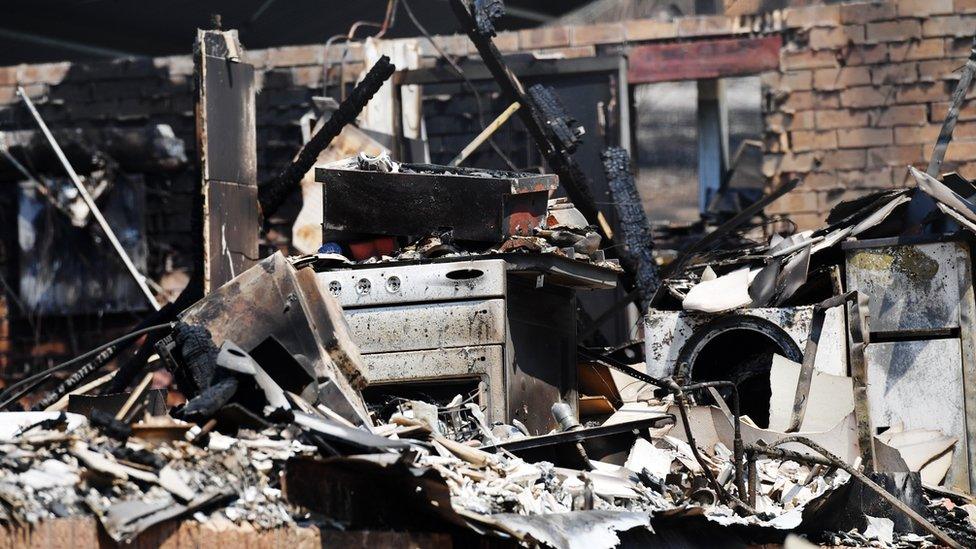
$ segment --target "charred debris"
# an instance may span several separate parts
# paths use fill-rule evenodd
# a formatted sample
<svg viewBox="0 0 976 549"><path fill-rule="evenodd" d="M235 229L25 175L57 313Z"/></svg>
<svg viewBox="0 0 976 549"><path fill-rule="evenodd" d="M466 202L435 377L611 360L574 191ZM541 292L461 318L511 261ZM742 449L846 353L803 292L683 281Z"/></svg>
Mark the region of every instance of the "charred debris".
<svg viewBox="0 0 976 549"><path fill-rule="evenodd" d="M612 231L573 153L584 133L550 88L522 86L491 41L503 3L451 1L453 11L555 175L397 162L388 154L365 154L321 165L318 160L396 70L383 56L279 176L261 185L236 171L243 181L225 189L223 152L207 139L249 118L218 116L219 108L247 108L245 100L203 102L200 113L205 195L217 204L242 191L252 212L270 216L309 173L322 188L323 245L316 254L245 261L256 242L227 241L230 275L216 267L175 302L151 314L127 335L4 389L0 399L0 523L20 529L71 517L94 516L112 541L128 544L159 525L180 521L263 530L281 528L442 534L441 545L605 547L674 543L704 547L773 543L900 547L976 545L976 422L969 413L976 396L972 243L976 227L976 185L955 174L939 174L937 157L927 173L910 167L914 188L879 192L835 206L821 229L765 238L749 223L762 209L803 182L787 180L664 263L653 246L650 224L639 204L627 150L611 148L602 155L621 229ZM625 298L608 316L633 306L642 317L643 337L621 346L584 346L601 318L583 318L576 305L577 293L613 290L619 285ZM249 82L235 36L221 31L202 31L198 44L201 86L220 96L220 77L209 83L206 71L225 71ZM150 131L100 137L106 143L155 151L167 141ZM213 211L204 230L210 251L213 227L240 213ZM944 154L958 108L951 109L936 155ZM168 388L154 388L155 371L172 376ZM244 163L253 162L253 147L241 137ZM22 146L36 152L44 145L35 139ZM48 134L50 145L71 137Z"/></svg>

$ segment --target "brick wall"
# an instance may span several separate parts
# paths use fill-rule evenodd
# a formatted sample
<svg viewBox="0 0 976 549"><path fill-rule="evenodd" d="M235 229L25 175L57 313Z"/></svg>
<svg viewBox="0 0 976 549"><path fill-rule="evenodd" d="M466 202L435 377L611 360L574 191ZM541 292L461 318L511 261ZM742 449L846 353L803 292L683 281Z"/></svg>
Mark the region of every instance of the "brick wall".
<svg viewBox="0 0 976 549"><path fill-rule="evenodd" d="M669 22L646 20L568 27L560 26L501 33L495 42L503 52L532 52L577 58L625 51L631 46L644 43L782 34L785 43L780 55L780 70L762 74L766 149L764 173L772 182L785 173L805 175L805 184L768 210L791 215L803 229L817 225L835 202L878 188L905 185L905 165L924 163L938 133L959 68L964 64L976 25L976 0L904 0L891 2L806 7L753 15L688 17ZM187 55L152 59L126 60L84 64L57 63L0 67L0 131L35 127L14 94L17 85L23 86L52 128L165 123L184 139L191 162L195 155L191 57ZM328 81L329 93L334 95L341 79L350 84L363 69L362 44L353 44L342 66L343 46L312 45L248 51L246 59L258 68L261 88L257 101L259 179L266 179L287 163L300 145L299 120ZM186 213L198 177L192 164L185 172L147 177L147 223L150 275L158 279L169 269L186 269L194 240ZM947 158L946 170L957 169L966 177L976 177L976 101L964 107ZM15 281L14 201L0 191L1 265L7 281ZM281 212L279 221L266 236L273 245L287 246L291 216L297 209L297 198ZM466 36L435 37L440 46L453 56L477 55ZM89 338L83 334L75 344L84 349L103 339L101 317ZM18 338L31 330L11 322L6 347L18 348ZM426 40L420 39L425 64L433 64L437 54Z"/></svg>
<svg viewBox="0 0 976 549"><path fill-rule="evenodd" d="M884 187L906 186L907 165L925 166L941 127L961 67L965 64L976 29L976 2L969 0L903 0L896 2L823 6L784 11L785 42L779 72L764 74L766 145L764 175L772 176L785 171L805 175L804 184L766 211L789 214L804 228L816 226L835 203ZM976 179L976 103L966 101L947 154L944 171L957 170L965 176Z"/></svg>

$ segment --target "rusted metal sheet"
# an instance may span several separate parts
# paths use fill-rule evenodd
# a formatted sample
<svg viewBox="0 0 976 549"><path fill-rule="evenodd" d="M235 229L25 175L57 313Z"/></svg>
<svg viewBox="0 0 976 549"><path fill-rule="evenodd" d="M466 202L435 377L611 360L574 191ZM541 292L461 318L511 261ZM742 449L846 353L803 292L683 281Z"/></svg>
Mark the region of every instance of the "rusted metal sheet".
<svg viewBox="0 0 976 549"><path fill-rule="evenodd" d="M632 84L715 78L754 74L779 68L779 53L782 46L782 38L778 35L756 38L721 38L672 43L642 45L631 48L629 54L628 81Z"/></svg>
<svg viewBox="0 0 976 549"><path fill-rule="evenodd" d="M352 310L347 313L346 317L362 353L366 354L375 353L459 347L473 345L503 344L505 340L505 305L502 299L423 304Z"/></svg>
<svg viewBox="0 0 976 549"><path fill-rule="evenodd" d="M295 270L280 253L276 253L240 275L188 309L180 316L184 322L205 327L211 332L215 344L219 345L228 339L249 352L273 335L293 356L299 357L307 372L319 382L320 391L335 396L327 403L335 412L358 424L368 424L367 414L357 389L365 383L361 376L361 361L358 350L348 337L346 324L340 308L320 291L311 269Z"/></svg>
<svg viewBox="0 0 976 549"><path fill-rule="evenodd" d="M254 67L240 61L243 51L234 32L198 30L195 59L198 88L196 115L198 149L201 163L203 206L203 264L205 293L218 287L254 264L254 259L258 257L258 214L256 168L255 90Z"/></svg>

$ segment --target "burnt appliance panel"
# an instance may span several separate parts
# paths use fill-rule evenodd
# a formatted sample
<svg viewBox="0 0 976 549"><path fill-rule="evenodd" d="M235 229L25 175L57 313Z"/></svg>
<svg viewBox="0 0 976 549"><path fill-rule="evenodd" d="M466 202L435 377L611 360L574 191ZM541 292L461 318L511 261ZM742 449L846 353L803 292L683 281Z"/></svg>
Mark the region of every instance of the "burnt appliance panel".
<svg viewBox="0 0 976 549"><path fill-rule="evenodd" d="M399 164L397 173L359 169L357 159L348 159L316 169L316 181L323 184L324 216L323 231L325 240L335 239L343 234L358 233L403 236L450 232L458 240L499 242L512 235L529 235L544 222L549 192L555 189L558 183L558 176L418 164Z"/></svg>

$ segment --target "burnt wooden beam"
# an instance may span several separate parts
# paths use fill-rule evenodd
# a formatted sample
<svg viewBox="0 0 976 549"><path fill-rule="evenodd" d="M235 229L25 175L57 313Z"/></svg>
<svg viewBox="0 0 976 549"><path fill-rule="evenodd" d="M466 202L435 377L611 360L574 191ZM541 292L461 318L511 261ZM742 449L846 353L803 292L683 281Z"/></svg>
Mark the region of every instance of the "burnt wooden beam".
<svg viewBox="0 0 976 549"><path fill-rule="evenodd" d="M629 51L628 80L630 84L638 84L671 81L708 79L754 74L779 68L779 53L782 46L782 38L779 34L758 38L723 38L659 44L649 44L632 47Z"/></svg>
<svg viewBox="0 0 976 549"><path fill-rule="evenodd" d="M323 126L300 150L295 159L284 168L275 179L261 185L259 191L259 199L263 216L266 220L276 211L290 194L300 188L301 179L313 166L319 155L340 133L345 126L355 121L361 111L387 80L392 76L396 69L386 55L382 56Z"/></svg>
<svg viewBox="0 0 976 549"><path fill-rule="evenodd" d="M483 33L479 31L479 25L463 0L451 0L451 6L463 30L474 44L486 67L498 85L508 103L519 102L522 106L517 113L551 169L557 174L569 197L585 217L595 223L608 245L612 246L613 232L602 213L598 208L591 191L589 179L573 156L547 133L548 123L538 106L528 96L524 87L512 70L507 66L501 54L491 39L491 33Z"/></svg>
<svg viewBox="0 0 976 549"><path fill-rule="evenodd" d="M194 51L196 89L196 114L197 148L200 156L202 225L202 267L204 292L208 292L224 284L253 265L258 256L259 222L256 170L255 73L253 66L241 61L243 50L237 39L237 31L198 30Z"/></svg>

